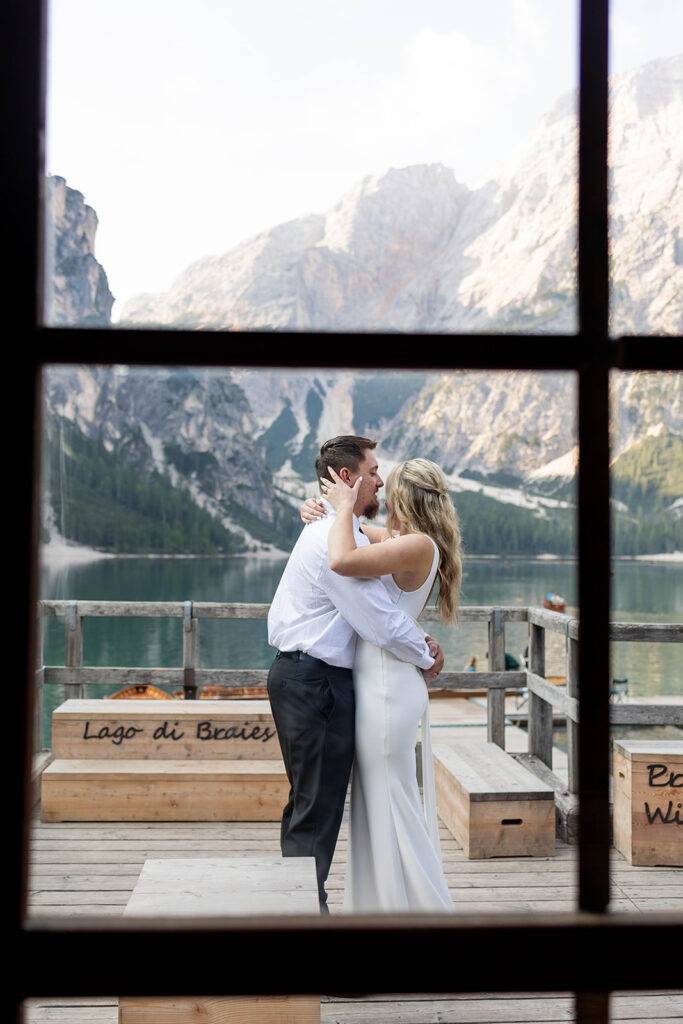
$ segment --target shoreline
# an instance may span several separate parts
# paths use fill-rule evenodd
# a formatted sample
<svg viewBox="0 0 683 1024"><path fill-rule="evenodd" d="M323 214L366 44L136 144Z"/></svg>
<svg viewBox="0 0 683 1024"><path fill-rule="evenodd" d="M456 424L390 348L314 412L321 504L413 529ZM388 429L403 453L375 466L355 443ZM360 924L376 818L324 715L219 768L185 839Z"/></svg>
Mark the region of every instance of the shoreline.
<svg viewBox="0 0 683 1024"><path fill-rule="evenodd" d="M289 557L289 552L274 549L270 551L259 550L231 554L215 553L211 554L193 553L181 553L177 554L165 553L112 553L77 545L61 544L57 545L39 545L39 566L44 567L61 567L67 565L83 565L102 560L148 559L175 560L223 559L227 560L256 559L267 561L283 560Z"/></svg>
<svg viewBox="0 0 683 1024"><path fill-rule="evenodd" d="M223 559L227 560L246 559L256 559L266 561L282 560L289 557L289 552L277 549L242 552L234 554L206 554L184 553L179 554L149 553L118 553L106 552L84 546L61 543L47 543L39 546L39 562L41 566L52 567L70 565L84 565L95 561L107 559ZM552 553L507 555L492 553L490 554L465 554L464 562L482 561L508 563L522 561L535 561L553 563L579 563L577 554L561 555ZM611 562L639 562L657 564L683 564L683 550L669 553L657 553L638 555L616 555L611 557Z"/></svg>

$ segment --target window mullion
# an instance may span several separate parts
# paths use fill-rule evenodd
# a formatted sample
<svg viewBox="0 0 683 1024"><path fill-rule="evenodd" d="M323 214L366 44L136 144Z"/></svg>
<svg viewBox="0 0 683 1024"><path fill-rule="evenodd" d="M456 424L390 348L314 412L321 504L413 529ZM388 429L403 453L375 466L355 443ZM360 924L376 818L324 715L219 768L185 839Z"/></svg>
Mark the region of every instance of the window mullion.
<svg viewBox="0 0 683 1024"><path fill-rule="evenodd" d="M579 692L580 708L579 768L580 825L579 836L579 909L601 913L609 903L609 644L608 640L610 531L609 490L609 370L611 350L608 333L608 208L607 204L608 44L608 0L582 0L580 33L578 289L579 318L583 364L579 378L579 585L580 629Z"/></svg>

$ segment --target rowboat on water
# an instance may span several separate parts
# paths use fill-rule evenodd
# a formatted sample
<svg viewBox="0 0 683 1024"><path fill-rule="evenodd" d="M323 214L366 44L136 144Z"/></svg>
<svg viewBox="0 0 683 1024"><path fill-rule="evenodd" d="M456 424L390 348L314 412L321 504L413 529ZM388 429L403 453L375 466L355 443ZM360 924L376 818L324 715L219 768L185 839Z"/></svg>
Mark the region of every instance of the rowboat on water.
<svg viewBox="0 0 683 1024"><path fill-rule="evenodd" d="M135 684L110 695L108 699L158 699L169 700L174 698L160 689L150 684Z"/></svg>

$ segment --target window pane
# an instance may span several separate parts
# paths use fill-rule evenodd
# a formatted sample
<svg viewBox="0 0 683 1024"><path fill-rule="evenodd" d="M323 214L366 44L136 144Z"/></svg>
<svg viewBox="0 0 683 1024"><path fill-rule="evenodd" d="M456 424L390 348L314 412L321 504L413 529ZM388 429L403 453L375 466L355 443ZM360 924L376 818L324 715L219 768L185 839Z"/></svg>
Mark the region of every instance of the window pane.
<svg viewBox="0 0 683 1024"><path fill-rule="evenodd" d="M611 645L612 750L615 800L615 845L625 861L638 866L659 865L656 886L670 885L675 875L665 867L680 864L680 844L670 833L669 821L675 826L678 798L675 778L683 752L683 676L681 672L681 623L683 619L683 422L681 418L683 375L676 373L622 373L615 371L611 374L612 420L611 452L612 544L611 619L621 626ZM673 897L675 905L679 893L652 887L649 893L627 878L616 878L615 898L621 893L629 896L641 911L664 909L663 895Z"/></svg>
<svg viewBox="0 0 683 1024"><path fill-rule="evenodd" d="M568 622L577 615L575 539L576 391L573 374L383 372L134 369L82 366L47 368L44 379L44 452L41 596L46 603L42 734L46 749L55 744L54 712L68 697L85 700L113 695L133 685L151 686L171 698L184 695L183 602L270 604L300 527L299 504L318 490L313 462L323 440L349 431L380 440L376 451L382 478L404 458L426 457L443 467L460 521L465 550L460 624L443 624L429 607L424 626L444 647L446 673L460 673L469 689L464 694L447 688L464 681L445 677L429 700L433 746L487 741L487 674L508 672L499 718L510 772L519 766L509 755L528 753L530 704L523 668L526 662L563 694L568 672ZM466 855L463 837L443 810L441 839L447 886L460 911L570 910L574 904L576 846L558 838L555 850L539 851L537 829L531 829L531 848ZM274 656L263 618L235 620L202 617L194 679L205 696L227 697L235 672L267 670ZM101 721L87 726L86 756L130 760L137 733L122 738ZM207 822L197 857L225 842L226 855L238 855L248 824ZM104 900L121 913L145 858L140 855L114 897L100 876L84 904L92 911ZM529 606L561 611L558 629L546 631L544 660L530 651ZM569 775L566 737L555 733L549 716L547 738L559 790L566 791ZM155 761L164 742L178 756L172 732L183 702L165 701L158 694L161 722L168 722L144 767ZM347 848L344 822L330 877L330 907L341 910ZM278 856L279 811L246 836L263 855ZM105 864L109 840L135 831L134 821L111 823L106 814L99 827ZM124 614L139 601L177 604L164 616ZM232 703L200 699L204 722ZM59 666L75 665L70 683L85 679L81 690L67 690ZM50 905L65 913L75 897L59 889ZM36 912L44 900L41 867L32 882ZM508 857L493 881L485 862L502 853ZM82 615L82 658L69 632L70 614L77 630ZM248 696L263 697L264 676L251 677ZM516 814L501 814L501 831L518 829ZM544 824L546 841L555 842L554 812ZM119 602L117 616L107 615L106 602ZM536 856L534 873L527 870L527 854Z"/></svg>
<svg viewBox="0 0 683 1024"><path fill-rule="evenodd" d="M611 334L679 334L683 323L683 214L681 210L680 177L683 164L683 54L683 8L674 0L655 0L646 7L637 0L615 0L610 6L610 40L611 50L609 162L610 166L611 314Z"/></svg>
<svg viewBox="0 0 683 1024"><path fill-rule="evenodd" d="M284 5L264 0L251 4L168 2L160 21L155 7L126 0L115 5L90 4L85 0L52 0L49 9L48 174L48 322L185 325L449 331L572 332L575 328L576 77L576 2L490 0L485 6L458 1L321 4L306 0Z"/></svg>

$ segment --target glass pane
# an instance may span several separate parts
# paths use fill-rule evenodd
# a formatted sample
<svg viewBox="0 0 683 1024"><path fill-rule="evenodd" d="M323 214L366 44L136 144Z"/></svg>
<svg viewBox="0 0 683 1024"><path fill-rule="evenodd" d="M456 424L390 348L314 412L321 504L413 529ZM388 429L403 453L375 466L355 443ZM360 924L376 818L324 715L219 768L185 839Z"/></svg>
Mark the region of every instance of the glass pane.
<svg viewBox="0 0 683 1024"><path fill-rule="evenodd" d="M576 73L576 3L572 0L491 0L485 5L449 0L322 4L306 0L244 4L171 0L159 19L157 6L126 0L111 6L79 0L51 0L49 11L47 323L185 326L329 328L464 332L572 332L575 328Z"/></svg>
<svg viewBox="0 0 683 1024"><path fill-rule="evenodd" d="M611 377L611 469L613 572L611 617L615 623L611 646L612 758L614 789L614 843L618 852L614 862L613 904L626 895L641 912L681 907L671 866L681 864L680 842L672 834L680 820L680 774L683 757L683 681L680 644L683 640L683 518L680 513L683 476L682 374L614 373ZM679 178L683 161L682 135L683 9L673 0L658 0L646 9L634 0L615 0L610 6L611 54L610 119L611 334L679 334L683 323L683 250ZM639 886L637 877L622 873L629 867L656 867L648 891Z"/></svg>
<svg viewBox="0 0 683 1024"><path fill-rule="evenodd" d="M251 608L243 619L220 618L224 604L270 605L290 552L302 529L299 507L305 496L319 493L314 462L324 440L345 432L378 439L376 455L382 480L404 459L427 458L441 467L460 521L464 550L460 622L443 623L435 613L436 587L422 625L443 647L446 669L429 693L432 748L486 743L489 721L504 734L508 771L520 768L511 755L529 752L529 720L538 710L528 692L525 665L548 679L558 698L567 688L570 622L577 617L575 538L576 386L571 374L281 371L247 369L211 370L79 366L47 368L44 377L43 543L41 551L41 597L45 603L44 684L41 691L43 747L55 750L55 761L79 757L127 762L139 756L145 769L186 758L234 756L216 734L236 692L265 708L265 676L274 656L262 610ZM441 808L440 840L447 887L457 908L507 912L573 908L575 845L555 836L554 806L551 798L535 802L552 811L541 829L524 832L530 847L496 848L469 857L458 824ZM255 855L277 856L282 801L265 821L201 821L206 850L222 843L241 856L246 840ZM136 834L133 790L122 815L104 807L110 794L98 792L99 825L104 854L115 836ZM545 735L559 791L566 791L570 779L568 744L556 716L547 717ZM121 913L142 867L142 854L114 896L100 875L85 903L93 911L104 900ZM330 874L329 903L333 913L342 909L349 829L345 817ZM121 721L135 685L152 706L153 727L138 722L128 735ZM55 711L71 698L83 715L66 756ZM547 617L544 658L531 646L529 608ZM97 698L116 695L116 719L95 718ZM182 666L193 667L198 699L182 700L188 680ZM32 889L36 909L45 899L41 869L36 869ZM185 602L193 602L194 645L186 639ZM519 830L519 815L502 813L499 832ZM68 887L50 897L55 908L74 906ZM499 709L486 702L492 680L504 693ZM241 733L221 736L235 746L255 739L240 726ZM489 856L504 856L491 879ZM178 858L187 832L178 821ZM193 710L200 717L189 726L183 716ZM152 732L153 752L140 751ZM197 783L195 799L202 800L206 789ZM60 837L69 835L69 809ZM387 523L383 509L371 525ZM430 782L420 767L422 791ZM414 775L413 736L408 747ZM539 833L551 847L538 849Z"/></svg>
<svg viewBox="0 0 683 1024"><path fill-rule="evenodd" d="M655 0L646 6L636 0L615 0L610 5L610 42L611 50L609 163L610 167L611 314L610 329L613 335L680 334L683 323L683 217L681 213L680 176L683 163L683 85L683 9L677 0Z"/></svg>
<svg viewBox="0 0 683 1024"><path fill-rule="evenodd" d="M640 911L656 911L683 906L672 866L681 866L680 840L673 834L680 819L680 788L683 766L683 679L681 651L683 636L683 424L681 417L683 377L680 373L622 373L614 371L611 376L611 460L612 544L611 616L613 633L611 647L611 739L614 780L614 844L618 852L614 862L612 901L629 897ZM629 869L654 867L647 891Z"/></svg>

